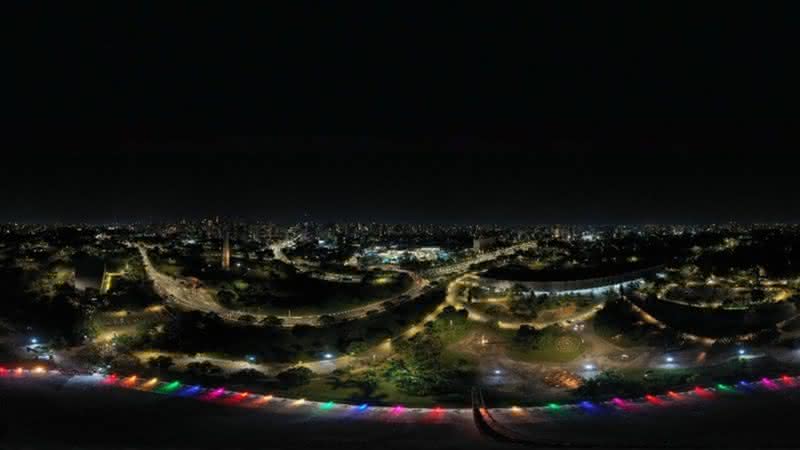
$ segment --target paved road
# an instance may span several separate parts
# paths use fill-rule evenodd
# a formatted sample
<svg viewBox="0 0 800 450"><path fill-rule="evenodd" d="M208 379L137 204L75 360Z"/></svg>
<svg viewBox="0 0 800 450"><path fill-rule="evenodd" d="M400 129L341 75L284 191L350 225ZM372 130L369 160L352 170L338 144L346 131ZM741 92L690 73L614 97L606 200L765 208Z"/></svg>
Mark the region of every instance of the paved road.
<svg viewBox="0 0 800 450"><path fill-rule="evenodd" d="M427 278L436 278L469 271L471 265L496 259L501 256L512 255L518 251L531 249L537 247L536 241L528 241L500 249L485 253L481 253L469 259L453 264L427 270L421 274Z"/></svg>
<svg viewBox="0 0 800 450"><path fill-rule="evenodd" d="M156 291L170 302L184 309L208 312L214 312L224 319L236 322L243 315L252 315L258 320L264 319L268 315L237 311L226 308L218 303L214 295L209 289L201 287L194 287L187 281L158 272L152 264L144 246L140 244L137 247L142 257L147 275L153 280ZM357 319L365 317L369 311L380 309L382 304L389 301L397 304L413 300L420 295L429 282L411 271L403 271L412 277L412 285L408 290L392 297L383 299L355 308L336 312L314 315L290 316L278 316L283 321L283 326L288 327L300 324L316 325L322 315L330 315L340 319Z"/></svg>

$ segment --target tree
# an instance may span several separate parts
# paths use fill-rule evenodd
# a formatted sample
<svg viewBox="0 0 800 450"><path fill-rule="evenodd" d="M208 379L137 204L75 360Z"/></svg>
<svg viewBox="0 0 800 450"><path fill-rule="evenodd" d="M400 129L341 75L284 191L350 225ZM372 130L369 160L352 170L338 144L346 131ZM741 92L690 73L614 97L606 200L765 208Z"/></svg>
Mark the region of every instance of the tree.
<svg viewBox="0 0 800 450"><path fill-rule="evenodd" d="M174 366L174 362L172 358L164 355L158 355L160 356L150 358L147 363L150 368L156 369L160 371L166 371L173 366Z"/></svg>
<svg viewBox="0 0 800 450"><path fill-rule="evenodd" d="M213 376L222 374L223 371L222 368L213 364L209 361L204 361L200 362L192 362L187 365L187 371L194 375L201 376Z"/></svg>
<svg viewBox="0 0 800 450"><path fill-rule="evenodd" d="M246 314L239 316L238 319L240 322L249 323L253 323L256 321L256 317L252 315Z"/></svg>
<svg viewBox="0 0 800 450"><path fill-rule="evenodd" d="M233 305L234 301L236 300L237 296L233 291L227 290L222 290L217 293L217 299L220 304L227 306Z"/></svg>
<svg viewBox="0 0 800 450"><path fill-rule="evenodd" d="M434 334L426 333L421 333L413 338L406 341L400 341L397 345L397 350L400 357L389 361L385 375L404 392L414 395L428 395L442 388L448 381L445 371L441 366L440 359L443 348L443 344L440 338Z"/></svg>
<svg viewBox="0 0 800 450"><path fill-rule="evenodd" d="M354 355L362 353L368 350L369 346L362 340L357 340L349 343L347 347L346 352L351 355Z"/></svg>
<svg viewBox="0 0 800 450"><path fill-rule="evenodd" d="M231 375L231 378L235 380L250 381L262 379L266 376L264 373L252 368L246 368L248 369L243 369L236 372Z"/></svg>
<svg viewBox="0 0 800 450"><path fill-rule="evenodd" d="M309 383L314 374L312 370L305 367L294 367L281 372L277 374L277 378L280 384L285 387L295 387L304 385Z"/></svg>
<svg viewBox="0 0 800 450"><path fill-rule="evenodd" d="M513 339L515 343L527 347L533 347L540 335L540 332L534 328L528 325L521 325L517 331Z"/></svg>
<svg viewBox="0 0 800 450"><path fill-rule="evenodd" d="M332 325L336 322L336 318L334 316L330 315L323 315L318 318L318 324L321 326L328 326Z"/></svg>
<svg viewBox="0 0 800 450"><path fill-rule="evenodd" d="M279 327L283 326L284 320L276 316L272 315L270 315L261 320L260 322L263 326L272 327Z"/></svg>

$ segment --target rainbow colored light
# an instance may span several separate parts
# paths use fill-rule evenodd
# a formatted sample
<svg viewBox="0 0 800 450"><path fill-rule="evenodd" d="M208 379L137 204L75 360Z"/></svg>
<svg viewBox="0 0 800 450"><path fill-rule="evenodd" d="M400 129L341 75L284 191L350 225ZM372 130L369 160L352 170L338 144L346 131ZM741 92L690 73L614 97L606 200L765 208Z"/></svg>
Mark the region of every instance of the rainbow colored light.
<svg viewBox="0 0 800 450"><path fill-rule="evenodd" d="M163 386L161 390L164 392L171 392L177 390L181 385L181 383L177 381L173 381L173 382L167 384L167 385Z"/></svg>

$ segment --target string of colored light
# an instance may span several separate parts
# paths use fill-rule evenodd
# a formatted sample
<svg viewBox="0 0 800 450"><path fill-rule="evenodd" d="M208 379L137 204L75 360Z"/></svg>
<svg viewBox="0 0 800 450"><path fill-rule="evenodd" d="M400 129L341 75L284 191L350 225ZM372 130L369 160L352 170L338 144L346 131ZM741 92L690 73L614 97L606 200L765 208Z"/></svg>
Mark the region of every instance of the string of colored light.
<svg viewBox="0 0 800 450"><path fill-rule="evenodd" d="M228 391L224 388L211 389L200 386L185 386L179 381L164 382L154 378L138 383L140 379L137 375L131 375L125 378L119 378L115 373L104 377L104 383L140 390L151 390L155 392L188 396L206 392L206 398L211 399L220 397L227 393L229 397L243 400L249 397L255 397L254 403L265 403L274 400L288 403L293 406L299 406L306 403L305 399L280 398L269 395L253 396L247 392ZM797 376L782 375L772 379L765 377L750 382L742 380L735 385L718 383L711 387L696 386L691 390L679 393L669 391L661 395L648 394L636 399L621 399L616 397L601 404L624 409L632 405L647 403L655 405L665 405L664 400L680 401L689 397L712 398L715 392L726 393L735 391L740 388L751 388L757 384L772 390L783 387L800 386ZM517 406L509 408L512 413L520 413L524 411L541 410L558 411L569 408L595 409L597 405L589 401L583 401L573 404L550 403L542 407L521 408ZM57 370L47 370L39 366L29 369L18 367L11 369L0 366L0 376L13 375L18 376L28 373L32 374L61 373ZM393 414L401 414L406 410L402 404L389 407L378 407ZM314 402L322 410L332 410L338 404L329 400L328 402ZM358 411L366 411L369 407L368 403L357 405L342 405ZM441 413L445 408L437 407L428 409L432 412Z"/></svg>

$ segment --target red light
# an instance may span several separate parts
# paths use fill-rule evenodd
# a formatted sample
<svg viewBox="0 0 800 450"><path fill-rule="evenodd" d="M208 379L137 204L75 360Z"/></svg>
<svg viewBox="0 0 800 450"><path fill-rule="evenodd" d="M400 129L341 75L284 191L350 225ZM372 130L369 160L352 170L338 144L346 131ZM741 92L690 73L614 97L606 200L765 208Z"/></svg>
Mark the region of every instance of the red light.
<svg viewBox="0 0 800 450"><path fill-rule="evenodd" d="M673 391L668 391L667 395L671 398L678 400L682 399L682 396L679 394Z"/></svg>
<svg viewBox="0 0 800 450"><path fill-rule="evenodd" d="M648 394L646 396L645 394L645 399L649 402L653 404L662 404L662 400L652 395Z"/></svg>

